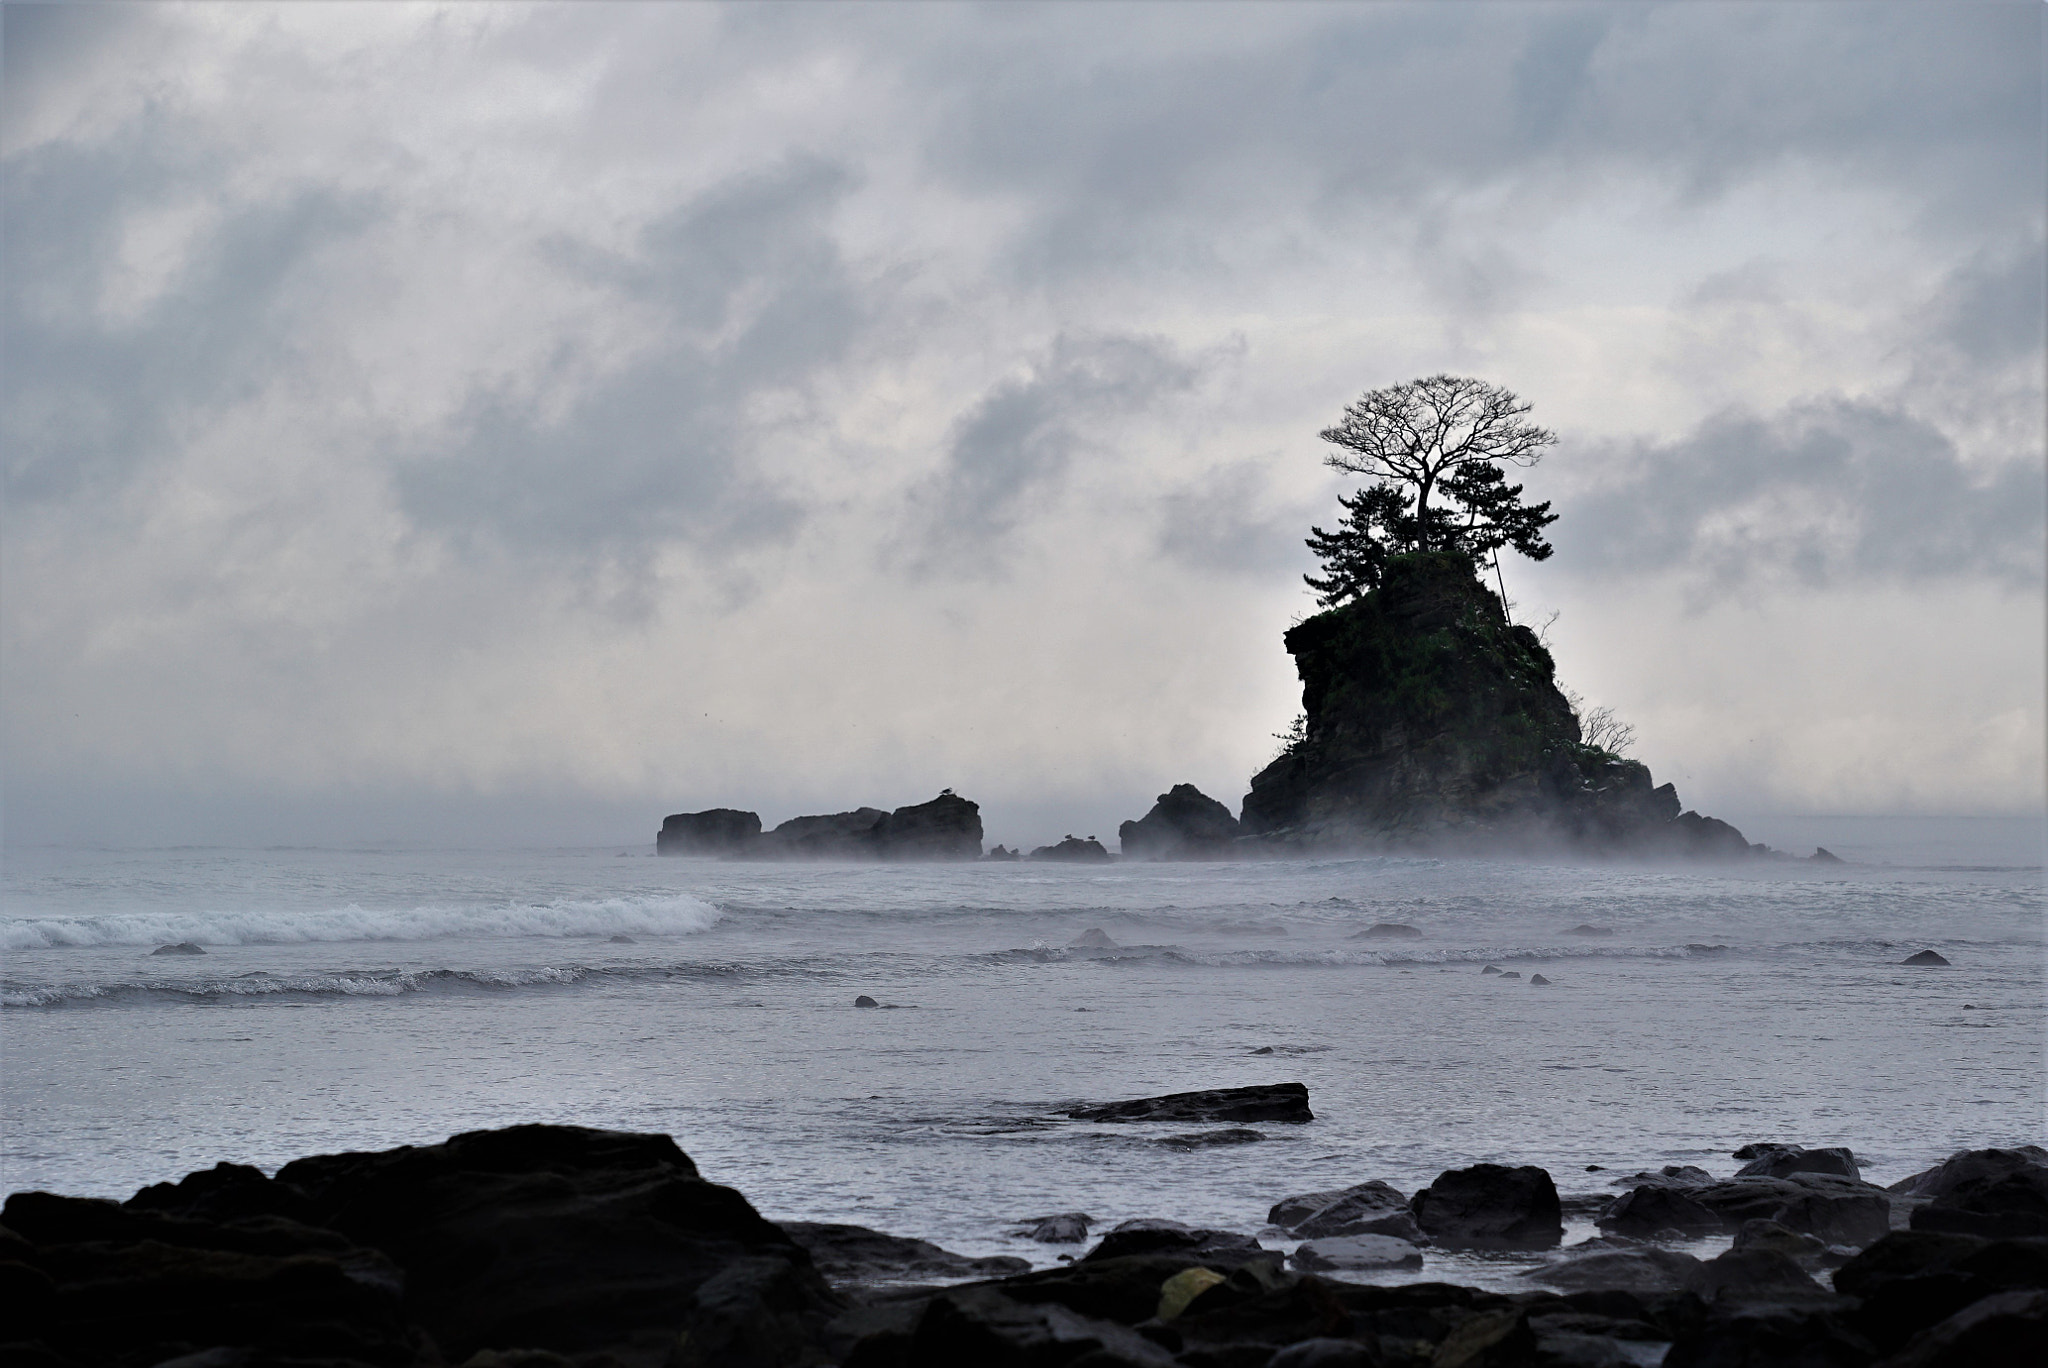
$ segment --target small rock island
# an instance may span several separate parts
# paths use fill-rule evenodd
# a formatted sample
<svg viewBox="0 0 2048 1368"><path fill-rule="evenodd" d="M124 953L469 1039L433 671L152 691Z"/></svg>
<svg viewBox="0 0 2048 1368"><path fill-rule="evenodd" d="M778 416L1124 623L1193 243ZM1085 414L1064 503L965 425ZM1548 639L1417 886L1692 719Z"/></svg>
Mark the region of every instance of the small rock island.
<svg viewBox="0 0 2048 1368"><path fill-rule="evenodd" d="M1172 786L1146 815L1118 829L1123 859L1247 860L1395 851L1476 855L1740 859L1777 855L1725 822L1684 809L1672 784L1657 785L1646 765L1621 753L1631 732L1600 708L1581 716L1538 633L1511 620L1506 601L1483 578L1505 549L1539 561L1553 553L1543 534L1557 516L1506 481L1506 468L1532 466L1556 435L1526 420L1530 405L1510 391L1472 378L1439 375L1365 392L1322 437L1338 449L1324 463L1374 481L1339 501L1345 515L1330 533L1315 527L1307 541L1324 573L1305 577L1322 609L1283 634L1303 686L1302 711L1279 754L1252 778L1238 815L1188 783ZM918 860L1018 859L1004 846L983 857L978 806L948 791L925 805L794 818L764 834L757 814L722 808L667 817L657 841L658 853L747 859ZM1070 836L1025 858L1079 863L1115 858L1096 839Z"/></svg>

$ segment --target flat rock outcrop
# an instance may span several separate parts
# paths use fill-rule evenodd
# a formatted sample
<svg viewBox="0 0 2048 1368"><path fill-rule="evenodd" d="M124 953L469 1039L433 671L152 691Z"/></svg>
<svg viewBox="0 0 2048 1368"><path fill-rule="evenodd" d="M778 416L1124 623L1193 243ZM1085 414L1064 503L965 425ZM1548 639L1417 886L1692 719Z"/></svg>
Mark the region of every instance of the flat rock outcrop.
<svg viewBox="0 0 2048 1368"><path fill-rule="evenodd" d="M1141 820L1123 822L1119 828L1120 851L1125 858L1149 860L1203 860L1232 858L1240 824L1226 806L1189 784L1178 784L1158 797L1153 808Z"/></svg>
<svg viewBox="0 0 2048 1368"><path fill-rule="evenodd" d="M1314 1119L1309 1107L1307 1086L1298 1082L1190 1092L1112 1103L1076 1107L1066 1113L1069 1119L1099 1122L1262 1122L1305 1123Z"/></svg>
<svg viewBox="0 0 2048 1368"><path fill-rule="evenodd" d="M1068 834L1057 844L1034 848L1026 858L1033 861L1085 863L1106 863L1112 860L1112 855L1093 837L1081 838Z"/></svg>
<svg viewBox="0 0 2048 1368"><path fill-rule="evenodd" d="M1273 855L1364 849L1424 849L1479 852L1558 850L1651 857L1745 858L1755 853L1739 830L1682 808L1672 784L1656 785L1644 764L1584 744L1574 710L1556 684L1554 661L1532 629L1511 623L1466 559L1454 554L1422 553L1394 557L1381 588L1295 625L1283 638L1303 683L1303 736L1254 778L1240 814L1246 843Z"/></svg>

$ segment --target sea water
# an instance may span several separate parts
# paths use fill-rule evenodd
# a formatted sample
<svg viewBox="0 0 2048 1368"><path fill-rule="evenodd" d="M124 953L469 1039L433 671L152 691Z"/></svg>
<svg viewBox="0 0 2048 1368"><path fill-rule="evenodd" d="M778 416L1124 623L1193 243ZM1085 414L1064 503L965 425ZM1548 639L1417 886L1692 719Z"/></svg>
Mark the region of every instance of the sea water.
<svg viewBox="0 0 2048 1368"><path fill-rule="evenodd" d="M1615 1176L1672 1163L1731 1173L1730 1150L1755 1139L1852 1146L1870 1179L1887 1183L1961 1148L2044 1139L2044 898L2037 824L1808 821L1780 838L1825 842L1853 862L1664 866L1384 858L1217 864L756 865L655 857L645 850L9 850L0 923L0 1164L5 1186L117 1197L225 1159L273 1168L303 1154L434 1142L463 1130L539 1120L670 1133L710 1179L738 1187L770 1218L855 1222L972 1254L1058 1255L1014 1234L1024 1218L1081 1210L1103 1223L1153 1216L1256 1234L1280 1197L1377 1178L1411 1192L1445 1169L1483 1161L1542 1164L1567 1195L1609 1192ZM1224 1126L1083 1124L1063 1116L1076 1103L1287 1081L1307 1084L1314 1122L1252 1125L1259 1142L1187 1148L1171 1139ZM1420 1275L1492 1282L1485 1260L1461 1255ZM1417 936L1363 936L1380 922L1414 927ZM1929 948L1951 968L1901 965ZM185 941L204 955L152 954Z"/></svg>

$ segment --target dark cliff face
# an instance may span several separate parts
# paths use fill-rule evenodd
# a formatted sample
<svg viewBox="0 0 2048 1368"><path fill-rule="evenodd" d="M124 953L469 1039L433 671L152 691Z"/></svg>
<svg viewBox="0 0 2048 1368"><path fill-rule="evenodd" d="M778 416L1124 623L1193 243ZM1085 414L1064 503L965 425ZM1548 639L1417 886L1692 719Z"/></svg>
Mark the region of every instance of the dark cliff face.
<svg viewBox="0 0 2048 1368"><path fill-rule="evenodd" d="M1581 849L1680 854L1747 854L1749 846L1731 826L1681 811L1672 786L1654 787L1647 767L1581 744L1577 718L1556 684L1554 661L1532 630L1507 622L1498 600L1461 556L1419 553L1392 561L1383 587L1359 600L1307 619L1284 636L1303 683L1306 737L1254 777L1243 807L1243 831L1273 852L1317 848Z"/></svg>

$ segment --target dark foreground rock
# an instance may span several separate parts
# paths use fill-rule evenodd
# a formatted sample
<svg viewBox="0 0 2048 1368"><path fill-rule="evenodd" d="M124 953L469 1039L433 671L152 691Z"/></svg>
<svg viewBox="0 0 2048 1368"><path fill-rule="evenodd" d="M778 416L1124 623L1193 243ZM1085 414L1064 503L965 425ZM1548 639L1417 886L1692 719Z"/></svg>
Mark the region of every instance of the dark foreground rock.
<svg viewBox="0 0 2048 1368"><path fill-rule="evenodd" d="M1431 1186L1417 1193L1411 1204L1422 1231L1436 1243L1455 1248L1521 1250L1552 1248L1562 1240L1561 1205L1551 1175L1539 1167L1482 1164L1442 1173Z"/></svg>
<svg viewBox="0 0 2048 1368"><path fill-rule="evenodd" d="M1261 1122L1306 1123L1314 1119L1308 1105L1307 1087L1299 1082L1191 1092L1075 1108L1065 1113L1070 1119L1100 1122L1166 1121L1171 1122Z"/></svg>
<svg viewBox="0 0 2048 1368"><path fill-rule="evenodd" d="M1749 1157L1749 1162L1737 1172L1736 1177L1786 1177L1799 1173L1819 1173L1860 1180L1861 1172L1852 1151L1846 1147L1808 1148L1795 1144L1761 1143L1744 1147L1735 1157Z"/></svg>
<svg viewBox="0 0 2048 1368"><path fill-rule="evenodd" d="M1004 1276L1029 1271L1029 1261L1009 1256L974 1258L955 1254L927 1241L895 1236L857 1225L808 1222L784 1222L781 1228L810 1255L815 1267L834 1283L860 1283L913 1280L932 1281Z"/></svg>
<svg viewBox="0 0 2048 1368"><path fill-rule="evenodd" d="M1251 1236L1160 1221L1126 1222L1073 1264L990 1278L1018 1261L969 1259L862 1227L766 1223L738 1193L705 1182L668 1137L536 1126L458 1136L440 1145L300 1160L273 1177L231 1164L145 1189L125 1204L23 1192L8 1198L0 1231L0 1362L56 1368L634 1368L954 1368L979 1364L1088 1368L1606 1368L1661 1362L1672 1368L2000 1368L2048 1356L2048 1237L1999 1238L1919 1229L1887 1233L1841 1264L1828 1287L1800 1233L1762 1221L1745 1228L1736 1247L1711 1259L1608 1239L1562 1252L1511 1296L1427 1281L1382 1287L1341 1280L1434 1257L1369 1234L1310 1241L1296 1257L1337 1276L1290 1270ZM1467 1208L1542 1207L1511 1196L1543 1185L1458 1169L1424 1190L1424 1219L1467 1188L1489 1198ZM1372 1189L1364 1184L1276 1205L1292 1225ZM1961 1165L1950 1194L2032 1172L1989 1162ZM1743 1184L1854 1185L1834 1175L1739 1179ZM965 1278L956 1287L900 1286L907 1279Z"/></svg>
<svg viewBox="0 0 2048 1368"><path fill-rule="evenodd" d="M16 1282L45 1288L7 1333L46 1345L49 1364L147 1364L212 1352L223 1362L401 1365L463 1361L482 1351L546 1350L565 1355L608 1355L624 1368L817 1363L817 1335L841 1306L806 1252L732 1189L706 1182L669 1138L544 1125L459 1135L441 1145L300 1159L268 1179L255 1169L225 1168L145 1190L127 1205L26 1192L10 1196L0 1220L18 1241Z"/></svg>
<svg viewBox="0 0 2048 1368"><path fill-rule="evenodd" d="M1147 860L1203 860L1231 858L1240 826L1227 807L1188 784L1178 784L1158 797L1153 808L1142 819L1121 823L1118 834L1123 857Z"/></svg>
<svg viewBox="0 0 2048 1368"><path fill-rule="evenodd" d="M1731 1235L1748 1220L1770 1220L1795 1231L1817 1235L1827 1243L1861 1247L1883 1236L1890 1228L1890 1199L1884 1189L1855 1180L1822 1173L1799 1172L1780 1178L1758 1176L1734 1178L1689 1189L1690 1198L1718 1214Z"/></svg>
<svg viewBox="0 0 2048 1368"><path fill-rule="evenodd" d="M1276 1203L1268 1212L1268 1223L1283 1228L1298 1238L1313 1239L1367 1235L1379 1235L1414 1241L1423 1238L1408 1201L1399 1191L1376 1179L1345 1189L1305 1194Z"/></svg>

